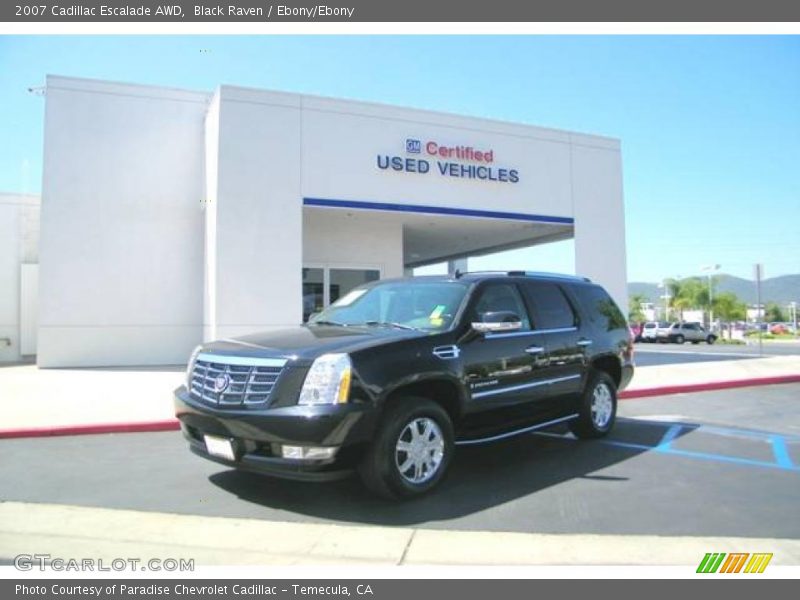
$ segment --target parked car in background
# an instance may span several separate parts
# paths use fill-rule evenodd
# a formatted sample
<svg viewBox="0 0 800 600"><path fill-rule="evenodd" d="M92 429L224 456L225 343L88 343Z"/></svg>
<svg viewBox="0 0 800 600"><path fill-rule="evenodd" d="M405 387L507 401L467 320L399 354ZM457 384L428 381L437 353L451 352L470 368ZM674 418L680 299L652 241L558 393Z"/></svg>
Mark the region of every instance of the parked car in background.
<svg viewBox="0 0 800 600"><path fill-rule="evenodd" d="M768 332L774 335L779 335L791 333L791 327L784 323L776 322L771 324L770 322Z"/></svg>
<svg viewBox="0 0 800 600"><path fill-rule="evenodd" d="M657 333L659 342L668 342L682 344L689 341L695 344L702 342L712 344L718 339L716 335L708 331L700 323L684 322L674 322L666 328L660 328Z"/></svg>
<svg viewBox="0 0 800 600"><path fill-rule="evenodd" d="M661 330L665 331L670 327L669 323L662 321L649 321L644 324L642 331L641 338L643 342L650 342L652 343L658 341L658 331Z"/></svg>

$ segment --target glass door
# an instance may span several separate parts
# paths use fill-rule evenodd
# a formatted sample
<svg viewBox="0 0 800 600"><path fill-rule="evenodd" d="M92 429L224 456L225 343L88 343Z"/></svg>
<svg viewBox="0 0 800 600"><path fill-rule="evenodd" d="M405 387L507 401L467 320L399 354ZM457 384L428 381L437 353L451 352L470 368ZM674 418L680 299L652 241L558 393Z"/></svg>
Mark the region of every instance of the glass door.
<svg viewBox="0 0 800 600"><path fill-rule="evenodd" d="M311 314L321 311L326 305L325 301L324 268L307 267L302 269L303 318L303 322L307 322Z"/></svg>
<svg viewBox="0 0 800 600"><path fill-rule="evenodd" d="M355 267L351 268L338 266L333 267L328 265L307 265L302 271L303 311L303 322L307 322L312 314L320 311L334 302L354 288L362 284L380 279L382 270L378 267Z"/></svg>

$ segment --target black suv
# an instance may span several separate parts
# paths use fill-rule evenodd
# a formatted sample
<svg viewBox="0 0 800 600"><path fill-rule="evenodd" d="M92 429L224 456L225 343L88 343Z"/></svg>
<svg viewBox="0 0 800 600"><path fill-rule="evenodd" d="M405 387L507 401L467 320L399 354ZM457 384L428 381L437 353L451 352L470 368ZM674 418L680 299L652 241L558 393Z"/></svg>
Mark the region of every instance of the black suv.
<svg viewBox="0 0 800 600"><path fill-rule="evenodd" d="M228 466L287 478L329 480L357 470L368 488L386 497L405 497L427 492L442 479L459 445L483 444L565 422L578 438L596 438L607 434L615 422L617 391L627 386L633 374L632 347L628 326L619 308L603 288L582 277L511 272L462 274L378 281L355 288L303 326L203 344L194 351L188 364L186 385L175 390L176 413L192 452Z"/></svg>

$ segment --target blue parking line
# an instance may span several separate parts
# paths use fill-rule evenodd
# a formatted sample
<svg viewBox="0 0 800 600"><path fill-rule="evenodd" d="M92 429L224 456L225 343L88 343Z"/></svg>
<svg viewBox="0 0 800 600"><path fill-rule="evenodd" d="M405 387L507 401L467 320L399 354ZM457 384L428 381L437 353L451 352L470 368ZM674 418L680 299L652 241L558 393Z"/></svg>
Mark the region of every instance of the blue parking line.
<svg viewBox="0 0 800 600"><path fill-rule="evenodd" d="M773 435L773 448L775 452L776 462L765 461L701 452L675 449L671 447L670 443L684 426L674 425L667 431L658 445L654 446L610 439L596 440L606 445L641 451L656 451L660 454L681 456L691 458L736 464L746 466L752 466L775 469L800 473L800 467L795 466L788 454L783 436ZM564 435L547 432L534 432L532 434L577 442L578 440Z"/></svg>
<svg viewBox="0 0 800 600"><path fill-rule="evenodd" d="M697 429L700 431L730 437L748 437L768 442L774 437L779 435L767 432L751 431L751 430L729 427L706 425L700 425ZM800 441L800 436L780 434L781 438L787 441Z"/></svg>
<svg viewBox="0 0 800 600"><path fill-rule="evenodd" d="M782 467L788 469L793 469L794 465L792 460L789 454L785 438L779 435L772 435L770 438L776 463Z"/></svg>
<svg viewBox="0 0 800 600"><path fill-rule="evenodd" d="M667 452L671 450L671 442L679 435L683 428L683 425L679 424L673 424L668 429L660 441L654 449L661 452Z"/></svg>

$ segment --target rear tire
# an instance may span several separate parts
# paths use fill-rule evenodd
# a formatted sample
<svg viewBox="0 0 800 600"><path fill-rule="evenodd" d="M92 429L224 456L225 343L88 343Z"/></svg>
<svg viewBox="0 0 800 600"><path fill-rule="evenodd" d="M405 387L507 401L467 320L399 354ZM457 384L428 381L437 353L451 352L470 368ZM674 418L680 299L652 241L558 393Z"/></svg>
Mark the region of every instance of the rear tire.
<svg viewBox="0 0 800 600"><path fill-rule="evenodd" d="M376 435L359 468L359 473L365 486L377 495L389 499L408 498L421 495L431 490L442 480L449 466L455 449L453 425L448 414L440 405L426 398L404 397L396 400L384 413Z"/></svg>
<svg viewBox="0 0 800 600"><path fill-rule="evenodd" d="M580 400L579 417L569 422L569 428L575 436L581 439L594 439L603 437L609 433L613 427L615 422L617 405L617 392L615 383L609 375L603 371L592 370L589 376L586 387Z"/></svg>

